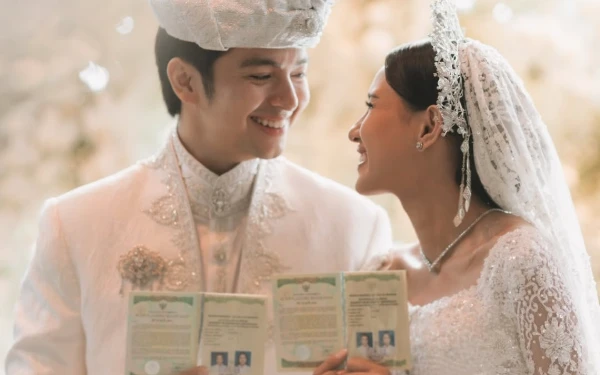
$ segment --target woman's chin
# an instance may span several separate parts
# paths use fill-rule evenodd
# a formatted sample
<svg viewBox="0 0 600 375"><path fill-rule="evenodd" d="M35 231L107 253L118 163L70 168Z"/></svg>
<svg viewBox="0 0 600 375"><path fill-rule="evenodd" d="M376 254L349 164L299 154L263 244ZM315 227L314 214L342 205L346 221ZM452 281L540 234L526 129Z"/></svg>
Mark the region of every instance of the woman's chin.
<svg viewBox="0 0 600 375"><path fill-rule="evenodd" d="M370 195L375 194L378 192L376 190L370 182L369 179L362 176L359 176L355 184L355 189L359 194L364 195Z"/></svg>

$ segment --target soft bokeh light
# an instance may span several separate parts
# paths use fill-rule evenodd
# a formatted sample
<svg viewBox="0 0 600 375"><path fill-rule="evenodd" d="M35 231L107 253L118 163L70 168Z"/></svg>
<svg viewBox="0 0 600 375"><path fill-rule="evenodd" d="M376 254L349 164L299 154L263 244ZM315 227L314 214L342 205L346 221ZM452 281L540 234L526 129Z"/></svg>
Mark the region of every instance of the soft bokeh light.
<svg viewBox="0 0 600 375"><path fill-rule="evenodd" d="M501 2L494 6L493 13L494 18L497 22L502 23L506 23L510 21L513 17L513 13L512 9L506 4Z"/></svg>
<svg viewBox="0 0 600 375"><path fill-rule="evenodd" d="M117 24L116 29L118 33L124 35L128 34L132 32L134 28L134 20L132 17L128 16L126 17L125 17Z"/></svg>
<svg viewBox="0 0 600 375"><path fill-rule="evenodd" d="M101 91L105 89L108 84L110 77L110 75L107 69L99 65L92 62L89 62L88 66L83 70L79 72L79 78L93 91Z"/></svg>
<svg viewBox="0 0 600 375"><path fill-rule="evenodd" d="M471 10L474 6L476 1L474 0L457 0L456 3L457 9L460 11L467 12Z"/></svg>

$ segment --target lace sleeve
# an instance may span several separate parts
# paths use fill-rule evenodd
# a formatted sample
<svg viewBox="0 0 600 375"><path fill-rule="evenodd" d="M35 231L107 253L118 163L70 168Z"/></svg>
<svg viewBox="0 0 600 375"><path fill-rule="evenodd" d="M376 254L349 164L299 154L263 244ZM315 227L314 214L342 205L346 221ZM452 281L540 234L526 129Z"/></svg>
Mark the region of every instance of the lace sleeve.
<svg viewBox="0 0 600 375"><path fill-rule="evenodd" d="M505 281L509 287L507 306L516 323L521 349L528 368L528 373L537 375L581 374L587 375L583 361L582 350L583 339L571 295L568 291L559 262L554 258L548 245L539 237L516 242L514 250L506 259Z"/></svg>

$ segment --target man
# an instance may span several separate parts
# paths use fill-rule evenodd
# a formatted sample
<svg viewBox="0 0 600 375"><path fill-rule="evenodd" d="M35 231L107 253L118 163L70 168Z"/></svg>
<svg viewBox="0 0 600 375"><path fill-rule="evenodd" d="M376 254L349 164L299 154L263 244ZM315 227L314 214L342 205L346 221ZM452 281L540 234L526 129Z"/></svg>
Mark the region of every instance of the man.
<svg viewBox="0 0 600 375"><path fill-rule="evenodd" d="M6 360L7 375L44 374L78 375L121 374L125 372L125 345L128 293L133 290L204 291L271 295L270 276L277 272L308 273L356 270L377 251L388 251L391 238L388 220L382 209L346 188L306 170L280 157L289 129L306 106L310 95L306 83L307 55L304 48L316 45L331 8L328 0L282 1L236 0L212 2L197 0L150 0L161 25L156 41L156 58L164 96L169 112L178 118L178 125L157 155L112 176L48 201L42 213L36 249L24 281L16 310L15 340ZM272 340L266 344L265 374L276 374Z"/></svg>
<svg viewBox="0 0 600 375"><path fill-rule="evenodd" d="M249 374L251 373L251 369L247 362L247 355L244 353L240 353L238 356L238 362L236 368L236 374Z"/></svg>
<svg viewBox="0 0 600 375"><path fill-rule="evenodd" d="M393 357L395 353L395 348L393 344L392 345L391 334L390 332L384 332L382 335L382 343L379 349L379 354L383 357Z"/></svg>
<svg viewBox="0 0 600 375"><path fill-rule="evenodd" d="M357 351L361 357L367 358L371 358L371 357L373 350L372 346L370 344L370 339L368 335L364 334L363 333L360 337L360 344L358 348L357 347Z"/></svg>
<svg viewBox="0 0 600 375"><path fill-rule="evenodd" d="M224 361L223 356L222 354L217 354L215 360L215 364L211 366L211 368L209 374L212 375L224 375L228 372L227 365Z"/></svg>

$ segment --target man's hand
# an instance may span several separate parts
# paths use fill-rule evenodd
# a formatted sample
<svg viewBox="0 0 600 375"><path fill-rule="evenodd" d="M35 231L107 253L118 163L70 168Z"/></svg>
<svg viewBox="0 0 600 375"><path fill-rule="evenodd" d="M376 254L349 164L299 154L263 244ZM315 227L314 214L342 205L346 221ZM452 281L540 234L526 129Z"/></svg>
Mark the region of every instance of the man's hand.
<svg viewBox="0 0 600 375"><path fill-rule="evenodd" d="M180 373L177 375L208 375L209 373L207 368L203 366L199 366Z"/></svg>
<svg viewBox="0 0 600 375"><path fill-rule="evenodd" d="M343 350L327 358L313 373L313 375L340 375L344 374L367 375L391 375L390 370L366 359L362 358L350 358L347 363L346 370L338 370L339 366L342 364L347 355L347 350Z"/></svg>

